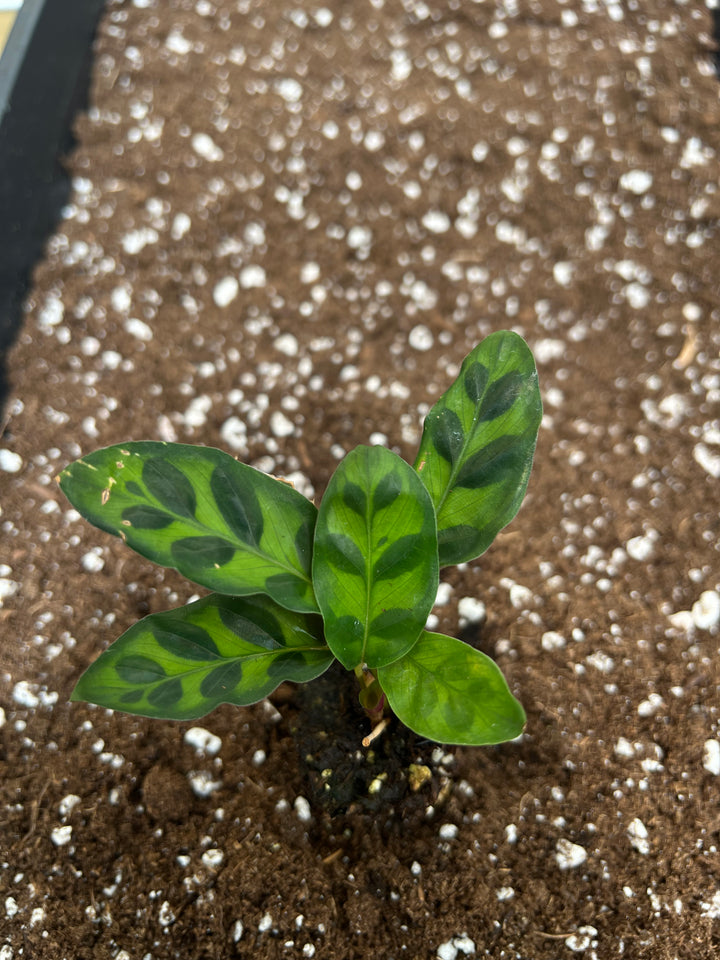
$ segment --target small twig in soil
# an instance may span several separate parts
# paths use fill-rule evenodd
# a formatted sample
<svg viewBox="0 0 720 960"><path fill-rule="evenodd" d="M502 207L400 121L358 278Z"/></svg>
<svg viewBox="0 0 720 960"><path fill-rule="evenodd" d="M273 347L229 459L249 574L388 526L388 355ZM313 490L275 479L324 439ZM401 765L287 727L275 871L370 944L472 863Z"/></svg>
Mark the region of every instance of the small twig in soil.
<svg viewBox="0 0 720 960"><path fill-rule="evenodd" d="M340 857L342 853L342 848L339 848L333 852L322 859L322 863L325 865L332 863Z"/></svg>
<svg viewBox="0 0 720 960"><path fill-rule="evenodd" d="M41 790L37 798L32 801L31 808L30 824L28 830L23 837L18 841L18 846L23 847L35 831L37 824L41 802L50 784L50 781L46 781Z"/></svg>
<svg viewBox="0 0 720 960"><path fill-rule="evenodd" d="M368 747L383 731L388 725L390 721L390 717L385 717L374 727L370 734L363 738L362 743L363 747Z"/></svg>
<svg viewBox="0 0 720 960"><path fill-rule="evenodd" d="M691 326L686 329L686 338L679 354L672 365L677 369L684 369L691 364L694 359L697 352L697 333L694 327Z"/></svg>

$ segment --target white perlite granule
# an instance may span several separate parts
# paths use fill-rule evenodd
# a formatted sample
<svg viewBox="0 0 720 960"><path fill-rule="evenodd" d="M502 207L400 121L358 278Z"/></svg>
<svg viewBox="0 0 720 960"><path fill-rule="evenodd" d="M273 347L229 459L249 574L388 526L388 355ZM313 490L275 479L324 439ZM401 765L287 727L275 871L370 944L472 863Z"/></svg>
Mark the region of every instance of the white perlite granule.
<svg viewBox="0 0 720 960"><path fill-rule="evenodd" d="M226 276L215 285L213 292L213 300L217 306L223 308L227 306L236 298L239 291L239 284L237 279L232 276Z"/></svg>
<svg viewBox="0 0 720 960"><path fill-rule="evenodd" d="M411 331L408 338L408 343L414 349L423 352L429 350L433 346L434 340L433 336L429 328L424 325L417 325Z"/></svg>
<svg viewBox="0 0 720 960"><path fill-rule="evenodd" d="M581 845L573 843L565 838L560 838L556 844L556 851L555 858L557 863L561 870L573 869L583 864L587 858L587 852Z"/></svg>
<svg viewBox="0 0 720 960"><path fill-rule="evenodd" d="M706 771L715 776L720 776L720 742L716 739L709 739L705 741L703 749L703 767Z"/></svg>
<svg viewBox="0 0 720 960"><path fill-rule="evenodd" d="M191 140L191 144L194 151L203 158L211 162L218 162L224 158L224 152L215 143L210 136L204 133L195 133Z"/></svg>
<svg viewBox="0 0 720 960"><path fill-rule="evenodd" d="M636 195L640 195L646 192L652 184L653 178L649 172L641 170L632 170L623 174L620 179L620 186Z"/></svg>
<svg viewBox="0 0 720 960"><path fill-rule="evenodd" d="M187 730L184 735L184 742L192 747L199 753L214 756L218 753L222 746L222 742L221 738L202 727L197 726Z"/></svg>
<svg viewBox="0 0 720 960"><path fill-rule="evenodd" d="M188 778L191 788L196 796L200 798L207 798L222 787L222 782L213 780L212 774L206 771L197 772L193 771L188 774Z"/></svg>
<svg viewBox="0 0 720 960"><path fill-rule="evenodd" d="M460 619L469 623L481 623L486 617L486 608L483 602L473 597L462 597L458 602L458 615Z"/></svg>
<svg viewBox="0 0 720 960"><path fill-rule="evenodd" d="M294 424L280 411L276 411L271 415L270 422L270 428L275 437L283 437L290 436L295 430Z"/></svg>
<svg viewBox="0 0 720 960"><path fill-rule="evenodd" d="M438 946L436 955L439 960L456 960L460 952L466 956L475 954L476 950L475 944L473 940L469 938L467 934L465 933L454 937Z"/></svg>
<svg viewBox="0 0 720 960"><path fill-rule="evenodd" d="M67 845L72 838L72 826L67 825L54 828L51 832L51 840L54 845L59 847Z"/></svg>
<svg viewBox="0 0 720 960"><path fill-rule="evenodd" d="M222 851L214 848L208 850L203 853L201 858L203 865L209 869L214 870L218 869L224 859L224 855Z"/></svg>
<svg viewBox="0 0 720 960"><path fill-rule="evenodd" d="M0 470L10 473L16 473L20 471L23 465L23 459L16 453L6 449L0 449Z"/></svg>
<svg viewBox="0 0 720 960"><path fill-rule="evenodd" d="M702 901L700 905L702 915L710 919L720 919L720 890L718 890L712 896L709 901Z"/></svg>
<svg viewBox="0 0 720 960"><path fill-rule="evenodd" d="M720 594L714 590L708 590L703 592L692 608L692 616L694 624L697 629L705 630L709 630L716 626L720 623Z"/></svg>
<svg viewBox="0 0 720 960"><path fill-rule="evenodd" d="M627 830L627 835L633 848L642 855L647 855L650 850L650 846L648 838L648 831L644 824L639 818L635 818L630 824Z"/></svg>
<svg viewBox="0 0 720 960"><path fill-rule="evenodd" d="M555 631L547 631L542 636L541 641L541 645L544 650L549 651L561 649L565 647L566 643L565 638L559 633Z"/></svg>
<svg viewBox="0 0 720 960"><path fill-rule="evenodd" d="M458 828L456 824L442 824L439 830L439 837L443 840L451 840L456 838L458 834Z"/></svg>

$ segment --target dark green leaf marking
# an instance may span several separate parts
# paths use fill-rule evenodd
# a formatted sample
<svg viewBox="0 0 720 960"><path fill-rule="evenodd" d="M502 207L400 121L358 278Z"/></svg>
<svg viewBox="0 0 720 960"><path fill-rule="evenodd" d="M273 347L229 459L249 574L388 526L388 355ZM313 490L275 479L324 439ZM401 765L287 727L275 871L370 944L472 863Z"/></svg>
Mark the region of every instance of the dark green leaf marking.
<svg viewBox="0 0 720 960"><path fill-rule="evenodd" d="M265 650L275 650L282 646L277 637L282 635L282 625L263 602L255 604L249 599L245 604L245 609L242 615L229 605L218 607L218 613L223 624L231 633L241 636L250 643Z"/></svg>
<svg viewBox="0 0 720 960"><path fill-rule="evenodd" d="M196 493L190 480L172 463L161 457L151 457L144 462L142 470L142 479L149 493L171 514L192 519L195 517L197 502Z"/></svg>
<svg viewBox="0 0 720 960"><path fill-rule="evenodd" d="M522 378L518 371L512 370L491 383L485 394L481 399L480 403L478 421L484 423L492 421L503 415L513 406L519 395L522 385Z"/></svg>
<svg viewBox="0 0 720 960"><path fill-rule="evenodd" d="M361 517L365 518L367 511L367 497L365 491L358 485L348 480L341 494L346 505Z"/></svg>
<svg viewBox="0 0 720 960"><path fill-rule="evenodd" d="M151 632L159 647L170 653L181 657L187 661L203 662L220 658L220 653L211 635L201 626L185 618L177 617L173 618L171 614L166 614L161 618L157 618Z"/></svg>
<svg viewBox="0 0 720 960"><path fill-rule="evenodd" d="M442 458L452 465L456 462L462 453L465 437L462 423L457 415L453 410L445 408L428 414L426 425L429 430L433 445Z"/></svg>
<svg viewBox="0 0 720 960"><path fill-rule="evenodd" d="M464 372L463 379L463 383L465 391L468 397L473 404L479 404L485 393L490 377L490 373L487 367L479 361L475 361L468 364Z"/></svg>
<svg viewBox="0 0 720 960"><path fill-rule="evenodd" d="M449 554L452 551L457 551L462 548L466 551L473 551L477 536L477 531L476 527L465 524L458 524L453 526L449 526L444 528L438 532L439 550L441 556Z"/></svg>
<svg viewBox="0 0 720 960"><path fill-rule="evenodd" d="M402 629L407 616L407 612L406 608L392 608L384 610L374 617L369 626L369 632L375 637L391 643L397 631Z"/></svg>
<svg viewBox="0 0 720 960"><path fill-rule="evenodd" d="M224 695L235 688L241 681L243 670L242 660L231 660L215 668L204 676L200 684L200 692L203 697L211 700Z"/></svg>
<svg viewBox="0 0 720 960"><path fill-rule="evenodd" d="M138 703L143 697L143 689L140 688L128 690L119 697L120 709L127 709L128 706Z"/></svg>
<svg viewBox="0 0 720 960"><path fill-rule="evenodd" d="M437 539L433 507L424 485L407 463L383 447L357 447L339 465L322 500L316 530L312 580L324 620L327 643L348 670L364 663L371 667L391 662L414 645L435 599L438 584Z"/></svg>
<svg viewBox="0 0 720 960"><path fill-rule="evenodd" d="M394 541L380 556L376 562L373 571L373 577L375 581L382 581L396 578L412 571L422 562L422 554L426 544L424 538L419 534L408 534Z"/></svg>
<svg viewBox="0 0 720 960"><path fill-rule="evenodd" d="M314 675L318 672L313 666L312 655L299 650L285 653L282 658L279 657L268 662L267 669L268 678L278 684L283 681L305 673Z"/></svg>
<svg viewBox="0 0 720 960"><path fill-rule="evenodd" d="M349 535L341 533L327 533L324 549L326 561L339 571L346 574L362 577L365 575L365 560L360 548Z"/></svg>
<svg viewBox="0 0 720 960"><path fill-rule="evenodd" d="M95 525L122 538L137 552L163 565L175 567L188 578L213 590L232 595L267 594L284 607L301 612L318 612L311 581L312 546L317 509L289 485L238 462L221 451L208 447L150 442L132 442L97 451L70 465L60 476L60 486L72 504Z"/></svg>
<svg viewBox="0 0 720 960"><path fill-rule="evenodd" d="M510 331L501 331L491 335L476 347L463 363L459 377L428 413L415 466L431 497L436 513L441 565L465 562L483 553L499 531L515 516L526 491L542 412L535 365L531 352L521 337Z"/></svg>
<svg viewBox="0 0 720 960"><path fill-rule="evenodd" d="M147 694L147 702L150 707L158 711L158 715L164 716L168 716L170 711L177 707L182 700L183 696L183 686L180 678L176 678L165 681L163 681L152 687Z"/></svg>
<svg viewBox="0 0 720 960"><path fill-rule="evenodd" d="M373 493L373 499L372 503L373 511L377 513L393 504L402 491L402 477L394 472L391 472L381 477Z"/></svg>
<svg viewBox="0 0 720 960"><path fill-rule="evenodd" d="M118 661L115 668L121 680L126 683L133 685L144 685L155 682L165 677L165 672L161 664L154 660L141 654L131 654Z"/></svg>
<svg viewBox="0 0 720 960"><path fill-rule="evenodd" d="M506 478L511 481L514 476L523 469L521 446L518 442L520 438L511 434L507 434L488 443L486 447L466 459L457 474L455 486L468 489L478 489L489 486Z"/></svg>
<svg viewBox="0 0 720 960"><path fill-rule="evenodd" d="M138 528L148 530L154 530L163 529L168 526L173 522L173 517L165 511L152 506L139 504L141 505L128 507L122 511L122 521L123 525L129 525Z"/></svg>
<svg viewBox="0 0 720 960"><path fill-rule="evenodd" d="M252 487L239 488L234 479L224 468L217 466L212 472L210 486L213 495L227 526L234 532L239 540L255 547L259 546L263 532L264 520L262 510L257 495Z"/></svg>
<svg viewBox="0 0 720 960"><path fill-rule="evenodd" d="M193 566L197 566L205 569L211 567L218 569L230 563L235 555L235 549L232 543L222 537L211 535L186 537L174 541L171 546L171 553L174 564L179 570Z"/></svg>
<svg viewBox="0 0 720 960"><path fill-rule="evenodd" d="M84 699L107 707L146 716L176 719L196 719L223 702L245 705L264 698L283 680L306 681L324 672L334 658L323 639L320 617L285 610L269 598L258 595L244 599L214 594L204 599L175 610L151 615L133 626L93 663L81 678L73 694L73 700Z"/></svg>

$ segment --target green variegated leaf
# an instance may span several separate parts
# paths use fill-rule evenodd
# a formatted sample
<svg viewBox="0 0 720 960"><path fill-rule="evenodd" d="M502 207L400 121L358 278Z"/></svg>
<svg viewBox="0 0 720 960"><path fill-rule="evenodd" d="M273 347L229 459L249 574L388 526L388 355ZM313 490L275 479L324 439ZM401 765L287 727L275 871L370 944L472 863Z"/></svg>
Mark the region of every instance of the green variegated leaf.
<svg viewBox="0 0 720 960"><path fill-rule="evenodd" d="M364 663L371 667L392 662L412 647L424 625L436 595L438 583L437 539L432 501L416 473L405 461L383 447L358 446L342 461L331 480L320 507L314 545L313 580L318 603L325 622L325 636L332 651L348 670Z"/></svg>
<svg viewBox="0 0 720 960"><path fill-rule="evenodd" d="M415 467L431 496L436 512L441 565L460 563L475 558L485 551L496 535L517 513L527 487L542 411L535 364L531 352L521 337L510 331L500 331L489 336L476 347L464 361L458 378L427 414Z"/></svg>
<svg viewBox="0 0 720 960"><path fill-rule="evenodd" d="M200 718L222 703L246 705L262 700L284 680L308 681L325 671L334 658L323 639L320 617L288 611L262 595L243 598L215 594L181 608L148 616L129 629L104 652L80 678L71 699L89 701L109 708L149 717L184 720Z"/></svg>
<svg viewBox="0 0 720 960"><path fill-rule="evenodd" d="M210 589L233 595L265 593L286 608L302 612L318 612L311 583L312 541L317 512L313 504L287 484L239 462L220 450L208 447L156 442L132 442L99 450L69 465L59 476L60 487L76 509L97 527L123 538L135 551L162 565L176 568L186 577Z"/></svg>
<svg viewBox="0 0 720 960"><path fill-rule="evenodd" d="M392 709L402 722L420 735L443 744L472 745L496 744L516 738L522 732L526 718L523 708L511 693L501 671L490 658L459 640L439 634L423 631L417 643L402 658L378 670L378 678Z"/></svg>

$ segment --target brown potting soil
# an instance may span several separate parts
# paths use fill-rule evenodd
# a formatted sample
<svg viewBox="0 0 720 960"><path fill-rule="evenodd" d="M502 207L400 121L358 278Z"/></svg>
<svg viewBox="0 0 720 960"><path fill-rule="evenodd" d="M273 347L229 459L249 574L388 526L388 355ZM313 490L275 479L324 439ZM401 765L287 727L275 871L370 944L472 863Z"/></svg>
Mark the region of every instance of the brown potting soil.
<svg viewBox="0 0 720 960"><path fill-rule="evenodd" d="M718 256L720 113L708 8L694 3L414 0L296 5L256 0L109 1L97 37L89 112L77 120L73 197L34 275L25 324L11 355L12 396L0 445L2 554L0 558L0 958L159 960L170 958L461 958L710 960L720 950L720 735L718 721L720 396ZM436 629L468 640L495 658L529 715L522 739L495 748L459 748L425 743L395 721L369 750L360 745L369 728L341 671L301 689L283 685L267 702L245 709L224 706L197 723L155 722L67 701L83 667L140 616L184 603L197 589L87 525L63 498L53 479L69 461L95 448L130 439L171 439L220 447L319 498L341 456L358 443L383 442L412 462L425 413L480 338L503 327L520 331L536 354L545 410L528 496L518 516L480 560L442 571Z"/></svg>

